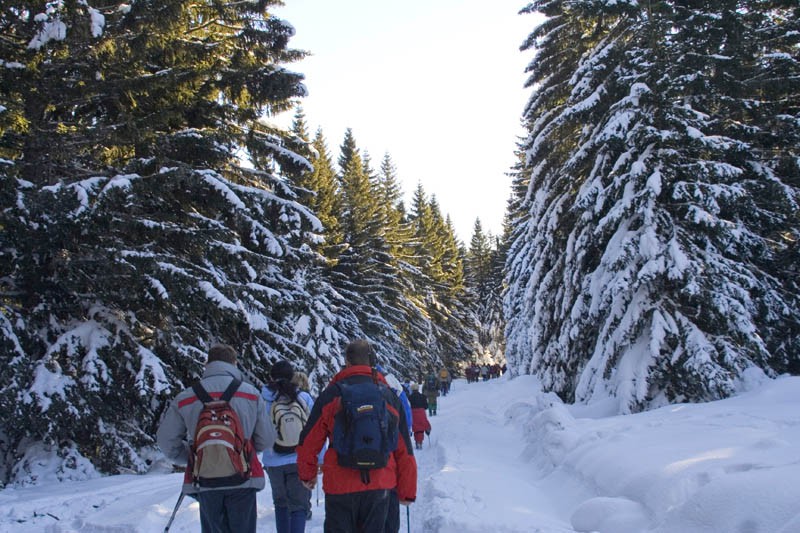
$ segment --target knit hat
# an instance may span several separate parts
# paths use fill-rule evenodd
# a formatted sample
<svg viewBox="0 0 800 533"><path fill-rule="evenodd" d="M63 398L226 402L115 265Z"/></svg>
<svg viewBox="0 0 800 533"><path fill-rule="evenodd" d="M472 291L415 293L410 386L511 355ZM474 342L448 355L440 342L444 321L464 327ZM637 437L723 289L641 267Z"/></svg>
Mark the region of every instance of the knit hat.
<svg viewBox="0 0 800 533"><path fill-rule="evenodd" d="M273 365L270 371L270 378L276 381L281 380L291 380L294 373L293 367L290 362L284 360L280 360Z"/></svg>

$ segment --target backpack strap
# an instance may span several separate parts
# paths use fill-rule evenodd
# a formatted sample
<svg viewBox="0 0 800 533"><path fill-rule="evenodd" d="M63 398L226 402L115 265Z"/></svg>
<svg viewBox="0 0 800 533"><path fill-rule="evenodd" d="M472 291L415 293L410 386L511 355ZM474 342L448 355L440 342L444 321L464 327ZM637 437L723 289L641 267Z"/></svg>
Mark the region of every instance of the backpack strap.
<svg viewBox="0 0 800 533"><path fill-rule="evenodd" d="M220 399L223 401L228 402L232 399L235 393L238 389L242 383L239 379L234 378L226 389L223 393Z"/></svg>
<svg viewBox="0 0 800 533"><path fill-rule="evenodd" d="M202 385L199 380L192 384L192 389L200 401L204 404L214 401Z"/></svg>
<svg viewBox="0 0 800 533"><path fill-rule="evenodd" d="M204 388L199 380L192 385L193 391L203 404L213 402L214 400ZM220 399L221 401L230 402L242 382L235 377L223 393Z"/></svg>

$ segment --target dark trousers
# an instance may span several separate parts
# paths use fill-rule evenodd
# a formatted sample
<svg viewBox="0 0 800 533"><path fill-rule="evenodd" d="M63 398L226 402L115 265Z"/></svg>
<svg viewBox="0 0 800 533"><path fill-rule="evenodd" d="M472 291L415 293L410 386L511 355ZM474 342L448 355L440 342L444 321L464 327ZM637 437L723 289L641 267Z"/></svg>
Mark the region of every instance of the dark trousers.
<svg viewBox="0 0 800 533"><path fill-rule="evenodd" d="M202 533L255 533L257 513L256 508L256 489L226 489L201 492L196 495L199 503Z"/></svg>
<svg viewBox="0 0 800 533"><path fill-rule="evenodd" d="M394 490L389 491L389 501L385 531L385 533L398 533L400 528L400 510L399 497L395 489Z"/></svg>
<svg viewBox="0 0 800 533"><path fill-rule="evenodd" d="M391 490L373 490L344 494L326 494L325 501L325 512L324 533L379 533L385 530L390 499L389 494Z"/></svg>

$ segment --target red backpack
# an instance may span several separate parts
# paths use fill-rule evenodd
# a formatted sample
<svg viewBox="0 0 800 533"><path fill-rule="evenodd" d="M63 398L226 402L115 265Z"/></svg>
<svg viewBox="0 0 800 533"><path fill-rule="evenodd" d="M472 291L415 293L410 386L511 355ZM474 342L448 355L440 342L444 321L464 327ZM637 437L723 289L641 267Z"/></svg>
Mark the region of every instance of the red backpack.
<svg viewBox="0 0 800 533"><path fill-rule="evenodd" d="M198 381L191 387L203 405L196 427L187 469L195 486L211 488L237 486L248 480L251 476L250 461L253 454L252 443L245 436L238 416L229 403L242 382L234 379L218 400L214 400Z"/></svg>

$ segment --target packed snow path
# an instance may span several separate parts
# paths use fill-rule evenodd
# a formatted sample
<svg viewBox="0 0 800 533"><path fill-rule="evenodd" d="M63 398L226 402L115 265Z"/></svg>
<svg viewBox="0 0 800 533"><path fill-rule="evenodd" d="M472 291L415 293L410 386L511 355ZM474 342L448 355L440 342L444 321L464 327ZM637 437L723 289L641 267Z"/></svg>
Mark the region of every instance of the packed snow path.
<svg viewBox="0 0 800 533"><path fill-rule="evenodd" d="M450 394L439 398L437 415L429 418L433 428L431 435L417 455L419 469L418 502L410 508L412 531L450 533L520 532L533 533L560 533L574 530L568 527L570 509L559 510L548 494L558 493L536 483L540 477L530 463L520 460L526 444L519 424L506 419L510 406L500 388L508 388L509 382L503 378L468 385L464 380L456 380Z"/></svg>
<svg viewBox="0 0 800 533"><path fill-rule="evenodd" d="M449 396L439 399L438 415L430 418L434 430L422 449L416 452L419 467L418 500L409 508L411 532L420 533L480 533L491 531L501 533L521 532L560 533L573 531L568 525L569 510L558 510L543 488L537 485L533 466L520 460L524 444L518 424L506 424L505 414L509 406L506 401L492 401L492 397L505 397L498 388L509 385L504 378L484 383L469 384L457 379ZM6 509L0 518L0 530L17 532L82 533L107 532L162 532L176 502L182 478L181 474L153 474L141 476L115 476L78 482L68 482L0 492L0 508ZM197 503L187 498L178 513L170 532L196 532L200 530ZM258 495L259 510L258 532L274 532L274 516L268 483L267 488ZM312 494L313 517L305 529L310 533L322 533L324 517L324 493ZM401 532L406 533L408 529L406 508L401 508Z"/></svg>

